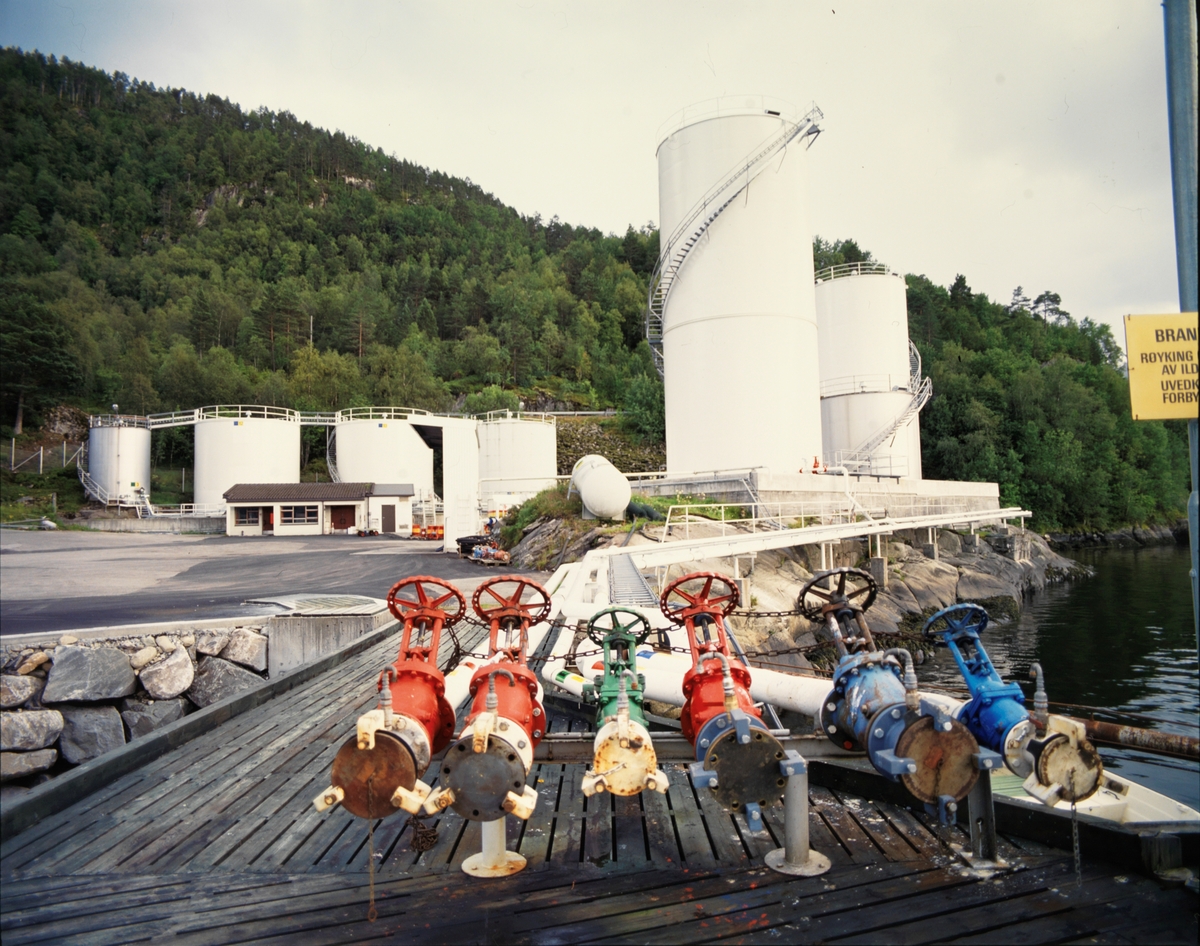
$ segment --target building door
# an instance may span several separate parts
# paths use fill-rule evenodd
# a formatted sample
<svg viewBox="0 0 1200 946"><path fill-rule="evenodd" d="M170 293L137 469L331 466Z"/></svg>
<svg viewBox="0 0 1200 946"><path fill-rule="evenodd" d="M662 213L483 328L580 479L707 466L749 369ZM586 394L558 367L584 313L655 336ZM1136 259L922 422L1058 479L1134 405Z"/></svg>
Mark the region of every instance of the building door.
<svg viewBox="0 0 1200 946"><path fill-rule="evenodd" d="M262 530L264 534L268 533L273 534L274 530L274 506L266 506L260 508L260 519L262 526Z"/></svg>
<svg viewBox="0 0 1200 946"><path fill-rule="evenodd" d="M392 533L396 531L396 509L395 505L383 505L381 508L381 515L382 519L381 532L386 533Z"/></svg>
<svg viewBox="0 0 1200 946"><path fill-rule="evenodd" d="M356 507L352 505L346 506L331 506L330 508L332 529L354 529L356 526Z"/></svg>

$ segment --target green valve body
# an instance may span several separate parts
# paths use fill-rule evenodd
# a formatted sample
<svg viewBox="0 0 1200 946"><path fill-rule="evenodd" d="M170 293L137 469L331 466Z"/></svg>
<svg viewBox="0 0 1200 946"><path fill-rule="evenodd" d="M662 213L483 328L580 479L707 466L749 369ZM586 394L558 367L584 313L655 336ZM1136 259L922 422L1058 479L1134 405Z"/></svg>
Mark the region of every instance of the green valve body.
<svg viewBox="0 0 1200 946"><path fill-rule="evenodd" d="M629 718L643 726L648 727L642 706L644 694L644 676L637 673L635 648L647 635L636 633L638 623L645 623L645 619L636 613L622 608L609 608L597 614L589 625L589 634L603 649L604 673L596 676L593 683L584 685L583 692L584 699L597 702L596 726L598 730L608 719L616 716L623 682L627 700ZM609 616L613 627L602 630L597 624L605 616ZM620 617L632 617L638 620L622 625ZM603 639L598 635L603 630ZM646 633L650 630L647 622Z"/></svg>

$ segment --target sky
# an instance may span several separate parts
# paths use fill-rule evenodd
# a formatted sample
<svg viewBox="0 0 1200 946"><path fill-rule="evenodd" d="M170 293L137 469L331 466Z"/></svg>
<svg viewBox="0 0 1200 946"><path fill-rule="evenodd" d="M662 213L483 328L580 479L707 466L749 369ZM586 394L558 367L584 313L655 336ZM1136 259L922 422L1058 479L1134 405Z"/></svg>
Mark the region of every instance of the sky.
<svg viewBox="0 0 1200 946"><path fill-rule="evenodd" d="M678 109L723 95L760 94L823 109L823 133L808 153L814 232L825 238L852 238L894 269L948 285L961 272L974 290L1006 303L1019 284L1029 297L1055 290L1071 315L1108 321L1123 347L1122 314L1178 311L1161 6L1157 0L792 2L590 2L412 2L239 0L99 2L0 0L0 44L40 50L157 84L224 96L246 109L286 110L315 125L339 130L402 158L473 181L519 211L619 234L658 219L656 131Z"/></svg>

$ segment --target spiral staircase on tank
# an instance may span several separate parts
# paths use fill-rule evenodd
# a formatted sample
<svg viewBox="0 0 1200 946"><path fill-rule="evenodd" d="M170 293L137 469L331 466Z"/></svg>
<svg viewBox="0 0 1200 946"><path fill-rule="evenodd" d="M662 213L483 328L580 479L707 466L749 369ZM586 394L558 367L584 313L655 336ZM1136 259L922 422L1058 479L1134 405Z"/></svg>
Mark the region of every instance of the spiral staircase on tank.
<svg viewBox="0 0 1200 946"><path fill-rule="evenodd" d="M910 372L908 390L912 396L904 410L891 421L882 426L853 450L836 452L830 465L844 467L848 472L872 475L895 475L896 471L882 465L876 453L881 447L892 444L895 438L920 412L932 397L932 380L922 376L922 363L920 353L911 339L909 345Z"/></svg>
<svg viewBox="0 0 1200 946"><path fill-rule="evenodd" d="M664 316L667 299L678 275L690 253L715 220L788 145L798 139L805 140L808 148L822 131L816 123L824 115L815 104L806 115L793 125L786 125L782 132L767 139L735 166L705 193L673 231L660 251L659 258L650 280L645 319L645 331L655 366L661 378L664 374L663 341Z"/></svg>

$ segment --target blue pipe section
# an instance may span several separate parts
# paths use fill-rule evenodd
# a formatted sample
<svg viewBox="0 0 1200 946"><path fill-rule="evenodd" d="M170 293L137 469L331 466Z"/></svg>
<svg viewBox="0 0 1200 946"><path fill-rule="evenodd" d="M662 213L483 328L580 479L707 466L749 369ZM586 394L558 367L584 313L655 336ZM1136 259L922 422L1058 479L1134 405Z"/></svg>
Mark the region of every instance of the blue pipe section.
<svg viewBox="0 0 1200 946"><path fill-rule="evenodd" d="M881 652L873 651L847 655L838 662L833 679L834 686L821 708L820 721L828 739L843 748L864 750L876 769L894 781L907 772L909 760L897 760L893 751L908 722L905 701L905 688L900 665Z"/></svg>

